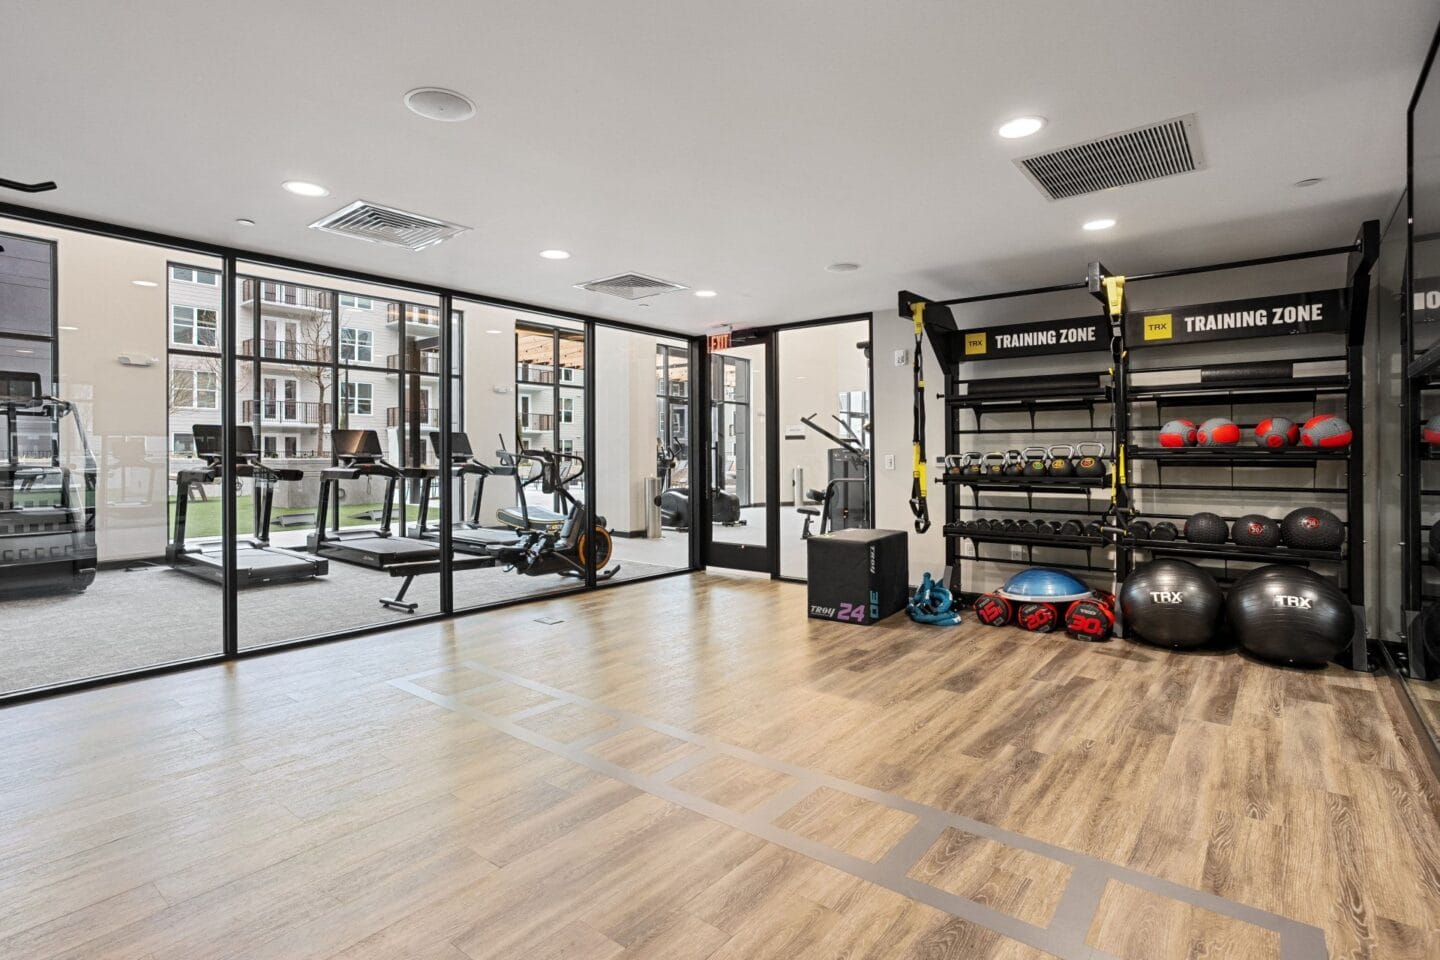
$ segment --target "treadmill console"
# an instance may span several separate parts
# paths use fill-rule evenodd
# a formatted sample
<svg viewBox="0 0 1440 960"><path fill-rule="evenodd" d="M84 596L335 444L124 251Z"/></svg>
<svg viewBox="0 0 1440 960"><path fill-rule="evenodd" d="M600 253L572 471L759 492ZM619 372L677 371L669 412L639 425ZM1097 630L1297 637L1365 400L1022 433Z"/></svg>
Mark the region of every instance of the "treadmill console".
<svg viewBox="0 0 1440 960"><path fill-rule="evenodd" d="M223 456L223 427L218 425L193 425L192 430L195 452L198 457L208 460L213 458L217 460ZM253 428L247 425L241 426L235 426L235 451L238 459L257 454L255 445Z"/></svg>
<svg viewBox="0 0 1440 960"><path fill-rule="evenodd" d="M372 462L382 458L383 452L377 432L372 429L361 430L347 429L337 429L332 431L332 440L337 457L354 462Z"/></svg>
<svg viewBox="0 0 1440 960"><path fill-rule="evenodd" d="M468 435L462 431L452 431L450 435L450 448L451 460L458 463L469 460L473 457L473 450L468 439ZM434 452L438 460L440 454L440 444L441 436L438 431L432 431L429 435Z"/></svg>

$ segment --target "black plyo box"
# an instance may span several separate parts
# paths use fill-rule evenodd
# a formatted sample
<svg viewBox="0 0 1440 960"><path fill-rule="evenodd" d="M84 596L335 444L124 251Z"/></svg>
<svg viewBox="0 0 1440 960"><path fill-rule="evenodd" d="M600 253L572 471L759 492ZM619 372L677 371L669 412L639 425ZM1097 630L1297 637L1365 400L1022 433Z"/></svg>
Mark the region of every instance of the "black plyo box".
<svg viewBox="0 0 1440 960"><path fill-rule="evenodd" d="M870 625L905 608L908 600L908 537L905 531L860 529L848 529L811 538L808 542L808 611L811 618Z"/></svg>

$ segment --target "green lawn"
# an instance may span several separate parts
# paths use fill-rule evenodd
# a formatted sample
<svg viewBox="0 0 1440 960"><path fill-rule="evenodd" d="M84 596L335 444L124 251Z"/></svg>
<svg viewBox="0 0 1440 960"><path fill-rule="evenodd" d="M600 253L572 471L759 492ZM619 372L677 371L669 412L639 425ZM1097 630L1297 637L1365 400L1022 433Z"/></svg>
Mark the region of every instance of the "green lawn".
<svg viewBox="0 0 1440 960"><path fill-rule="evenodd" d="M187 539L221 536L221 500L217 497L206 501L191 500L187 509L186 534ZM344 527L369 525L376 522L357 515L382 508L380 503L354 504L342 501L340 512L340 525ZM282 531L307 529L309 525L284 527L279 524L278 518L287 515L303 515L311 519L315 511L311 507L286 508L276 507L273 512L271 536ZM252 501L250 496L238 496L236 502L236 515L239 521L239 531L242 535L251 533ZM175 498L169 500L170 531L174 530ZM409 520L418 520L418 505L410 505L407 510Z"/></svg>

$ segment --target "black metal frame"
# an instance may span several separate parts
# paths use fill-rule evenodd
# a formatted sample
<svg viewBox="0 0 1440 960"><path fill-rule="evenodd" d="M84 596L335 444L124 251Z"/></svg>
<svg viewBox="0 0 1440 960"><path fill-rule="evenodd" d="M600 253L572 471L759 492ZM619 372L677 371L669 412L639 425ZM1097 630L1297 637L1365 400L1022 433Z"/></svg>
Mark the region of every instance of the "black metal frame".
<svg viewBox="0 0 1440 960"><path fill-rule="evenodd" d="M1305 466L1340 459L1348 464L1346 487L1319 489L1346 496L1347 545L1344 553L1286 550L1284 556L1298 561L1327 560L1344 564L1346 593L1359 616L1357 632L1346 657L1346 665L1357 670L1372 670L1364 621L1364 437L1363 354L1369 299L1370 271L1379 253L1379 223L1367 220L1351 245L1231 261L1127 276L1124 284L1345 255L1348 320L1342 357L1348 374L1341 381L1320 386L1290 386L1288 394L1343 393L1355 439L1348 451L1296 453L1282 461L1260 451L1130 449L1132 426L1133 406L1181 397L1195 385L1176 388L1134 387L1130 351L1144 345L1127 346L1121 329L1111 345L1112 386L1105 395L960 396L958 367L963 358L963 330L956 329L948 307L1086 289L1099 295L1097 284L1110 274L1098 263L1089 265L1087 280L929 302L946 308L943 318L926 316L926 333L945 375L943 394L947 410L946 455L965 453L959 439L977 432L1027 433L1022 428L983 431L982 412L1030 412L1033 433L1037 410L1090 409L1093 427L1095 404L1112 403L1113 455L1123 444L1130 459L1255 466ZM970 600L976 594L965 590L961 562L986 562L1028 566L1035 547L1087 550L1087 564L1069 569L1099 574L1112 571L1117 582L1129 572L1137 551L1241 562L1275 560L1274 552L1232 545L1198 545L1181 542L1118 540L1111 569L1092 564L1090 551L1107 546L1105 539L963 532L956 526L962 509L977 510L981 490L1008 489L1026 493L1025 509L985 507L988 512L1094 515L1087 511L1033 508L1036 492L1080 490L1090 502L1087 488L1110 481L1089 482L940 476L946 491L946 555L953 590ZM1117 484L1117 509L1129 507L1129 489L1194 489L1194 484L1164 484L1162 475L1159 483ZM980 556L980 543L1002 543L1027 547L1027 560ZM976 410L976 432L958 429L958 411ZM974 490L974 507L961 507L955 493L960 487ZM900 292L900 313L904 321L917 295ZM1210 393L1211 402L1223 393L1243 392L1244 386L1231 384ZM971 539L974 553L962 555L956 542ZM1230 484L1232 492L1263 489Z"/></svg>
<svg viewBox="0 0 1440 960"><path fill-rule="evenodd" d="M233 424L237 417L235 381L236 283L242 264L314 275L317 283L295 282L327 290L326 281L347 281L430 295L439 298L441 323L440 415L443 422L450 423L453 386L453 302L459 300L580 322L585 336L587 370L594 370L594 330L605 327L690 343L692 369L699 368L705 340L653 327L519 302L469 291L254 251L7 203L0 203L0 218L215 258L222 261L221 278L221 411L224 430L223 455L229 463L235 455ZM441 610L400 621L387 621L240 650L234 549L224 550L220 653L190 659L0 694L0 706L116 683L361 636L571 594L574 590L528 595L459 610L455 609L450 551L451 507L447 481L441 501ZM594 568L588 570L584 589L599 589L687 574L702 569L699 541L692 531L688 567L645 577L596 584ZM235 487L226 483L222 490L222 534L228 544L236 542ZM587 442L594 443L596 419L593 384L587 381L584 408ZM594 495L595 476L592 458L587 458L587 500ZM448 453L449 430L442 430L441 463ZM340 361L337 331L332 362ZM58 356L53 363L58 384ZM58 301L58 283L51 296Z"/></svg>
<svg viewBox="0 0 1440 960"><path fill-rule="evenodd" d="M719 552L715 551L708 495L695 502L693 490L710 488L708 453L711 437L709 357L708 340L704 337L693 340L691 400L694 404L704 403L703 412L692 405L691 452L692 509L696 511L692 522L703 527L699 536L692 538L692 561L698 569L712 566L766 573L774 580L799 583L805 581L782 574L780 564L780 473L781 425L779 416L766 417L767 554L762 565L756 565L735 545L718 544ZM767 411L779 409L780 334L786 331L865 321L867 325L867 339L871 346L868 361L868 399L872 423L876 419L878 402L875 391L874 313L864 312L791 322L745 331L746 344L763 341L767 344L765 380L767 393ZM873 431L868 443L871 456L867 509L872 521L876 514L875 453ZM697 463L702 473L695 473Z"/></svg>

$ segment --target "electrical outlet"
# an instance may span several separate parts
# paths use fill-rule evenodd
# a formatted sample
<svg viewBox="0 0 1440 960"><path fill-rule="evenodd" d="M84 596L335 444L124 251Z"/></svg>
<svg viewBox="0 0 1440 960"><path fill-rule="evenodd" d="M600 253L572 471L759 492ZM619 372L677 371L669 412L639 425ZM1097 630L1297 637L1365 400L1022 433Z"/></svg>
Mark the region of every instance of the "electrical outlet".
<svg viewBox="0 0 1440 960"><path fill-rule="evenodd" d="M884 457L884 468L887 470L894 470L896 467L896 458L894 454L886 454Z"/></svg>
<svg viewBox="0 0 1440 960"><path fill-rule="evenodd" d="M894 366L902 367L908 364L909 359L907 350L902 349L894 350Z"/></svg>

